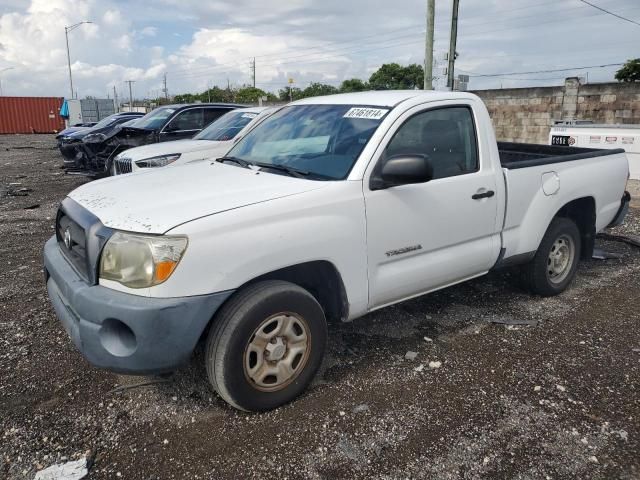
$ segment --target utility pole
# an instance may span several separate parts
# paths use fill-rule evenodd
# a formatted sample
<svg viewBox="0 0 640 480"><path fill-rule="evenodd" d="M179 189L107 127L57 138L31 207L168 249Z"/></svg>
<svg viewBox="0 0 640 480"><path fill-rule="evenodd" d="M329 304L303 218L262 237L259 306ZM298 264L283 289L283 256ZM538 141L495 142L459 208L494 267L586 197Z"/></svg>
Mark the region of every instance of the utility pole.
<svg viewBox="0 0 640 480"><path fill-rule="evenodd" d="M133 105L132 88L132 84L136 81L128 80L124 82L127 83L128 83L129 89L130 98L129 107L129 111L132 112L133 110Z"/></svg>
<svg viewBox="0 0 640 480"><path fill-rule="evenodd" d="M68 68L70 84L71 98L74 99L74 90L73 86L71 66L70 59L69 40L68 35L71 31L84 24L89 24L94 22L88 21L83 21L73 25L64 27L65 29L66 44L68 64Z"/></svg>
<svg viewBox="0 0 640 480"><path fill-rule="evenodd" d="M454 86L454 73L456 52L457 32L459 0L453 0L451 27L450 38L450 45L448 57L448 67L447 71L448 75L447 83L447 87L453 90Z"/></svg>
<svg viewBox="0 0 640 480"><path fill-rule="evenodd" d="M113 88L114 102L114 108L116 113L119 113L118 97L117 94L116 87L114 84Z"/></svg>
<svg viewBox="0 0 640 480"><path fill-rule="evenodd" d="M426 33L425 53L424 76L424 90L433 90L433 61L434 39L435 0L427 0L427 11L426 22L427 26Z"/></svg>
<svg viewBox="0 0 640 480"><path fill-rule="evenodd" d="M256 85L256 61L255 56L250 64L252 72L253 86L255 89Z"/></svg>

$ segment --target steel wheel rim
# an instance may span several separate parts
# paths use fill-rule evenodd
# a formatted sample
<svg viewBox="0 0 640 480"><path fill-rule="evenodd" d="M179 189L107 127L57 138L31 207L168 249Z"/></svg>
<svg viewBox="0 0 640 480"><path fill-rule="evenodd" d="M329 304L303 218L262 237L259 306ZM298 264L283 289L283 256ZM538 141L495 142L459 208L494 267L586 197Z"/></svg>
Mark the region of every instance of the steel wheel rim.
<svg viewBox="0 0 640 480"><path fill-rule="evenodd" d="M550 281L555 284L562 283L568 276L572 267L575 255L575 245L571 237L567 235L561 235L554 242L550 250L547 261L547 276Z"/></svg>
<svg viewBox="0 0 640 480"><path fill-rule="evenodd" d="M245 377L259 391L271 392L282 390L295 380L304 369L311 351L310 334L307 322L300 316L293 313L287 312L273 315L262 322L253 333L245 349L243 360L243 366Z"/></svg>

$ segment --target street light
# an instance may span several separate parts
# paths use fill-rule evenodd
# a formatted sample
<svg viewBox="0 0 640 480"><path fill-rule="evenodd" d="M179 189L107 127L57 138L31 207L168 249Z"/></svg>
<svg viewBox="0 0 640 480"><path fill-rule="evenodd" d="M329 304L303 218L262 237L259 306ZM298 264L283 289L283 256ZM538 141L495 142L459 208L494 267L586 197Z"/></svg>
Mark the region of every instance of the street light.
<svg viewBox="0 0 640 480"><path fill-rule="evenodd" d="M7 67L5 68L0 70L0 74L8 70L11 70L15 68L13 67ZM2 96L2 90L1 77L0 80L0 96Z"/></svg>
<svg viewBox="0 0 640 480"><path fill-rule="evenodd" d="M83 21L70 26L65 26L66 45L67 51L68 65L70 84L71 94L71 98L74 98L74 91L73 86L71 66L70 59L70 53L69 48L68 33L80 26L84 24L89 24L94 22L88 21Z"/></svg>

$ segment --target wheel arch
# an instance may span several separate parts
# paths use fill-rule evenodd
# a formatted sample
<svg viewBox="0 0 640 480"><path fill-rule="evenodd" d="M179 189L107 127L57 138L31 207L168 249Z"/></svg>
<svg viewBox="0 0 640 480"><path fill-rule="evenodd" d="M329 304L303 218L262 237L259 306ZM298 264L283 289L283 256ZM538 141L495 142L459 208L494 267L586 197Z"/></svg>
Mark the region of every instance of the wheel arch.
<svg viewBox="0 0 640 480"><path fill-rule="evenodd" d="M227 298L217 311L218 311L238 293L248 286L266 280L280 280L289 282L307 290L316 299L323 309L328 321L346 321L349 317L349 304L346 289L340 273L333 263L326 260L319 260L306 262L285 267L260 275L246 282L236 289L234 294ZM215 318L214 313L211 320L201 335L201 339L206 338Z"/></svg>
<svg viewBox="0 0 640 480"><path fill-rule="evenodd" d="M338 320L345 321L349 315L349 304L345 286L341 276L334 264L326 260L319 260L306 262L289 266L263 274L247 282L239 288L239 290L247 285L266 280L282 280L298 285L311 293L321 305L328 320Z"/></svg>
<svg viewBox="0 0 640 480"><path fill-rule="evenodd" d="M595 246L596 226L596 206L595 199L590 196L575 199L569 202L559 209L549 224L556 218L560 217L572 220L577 226L580 232L581 242L581 258L586 259L591 258Z"/></svg>

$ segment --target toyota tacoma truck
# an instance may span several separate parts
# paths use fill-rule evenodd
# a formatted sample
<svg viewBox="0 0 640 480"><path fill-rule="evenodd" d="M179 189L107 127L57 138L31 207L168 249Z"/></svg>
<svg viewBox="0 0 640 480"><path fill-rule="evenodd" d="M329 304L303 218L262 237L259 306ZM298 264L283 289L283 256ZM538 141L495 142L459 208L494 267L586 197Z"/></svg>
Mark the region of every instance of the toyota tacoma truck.
<svg viewBox="0 0 640 480"><path fill-rule="evenodd" d="M276 408L302 394L316 373L324 356L329 321L348 321L387 306L486 274L493 269L518 265L531 292L545 296L560 294L572 283L579 259L591 256L596 232L622 221L630 201L625 189L629 169L624 150L599 150L496 142L488 113L480 98L468 93L421 91L389 91L355 93L304 99L280 109L238 141L224 158L108 178L79 187L63 199L56 218L55 235L43 247L48 298L75 345L93 365L118 372L138 374L168 372L189 361L198 342L205 342L206 373L212 386L231 406L252 412Z"/></svg>

